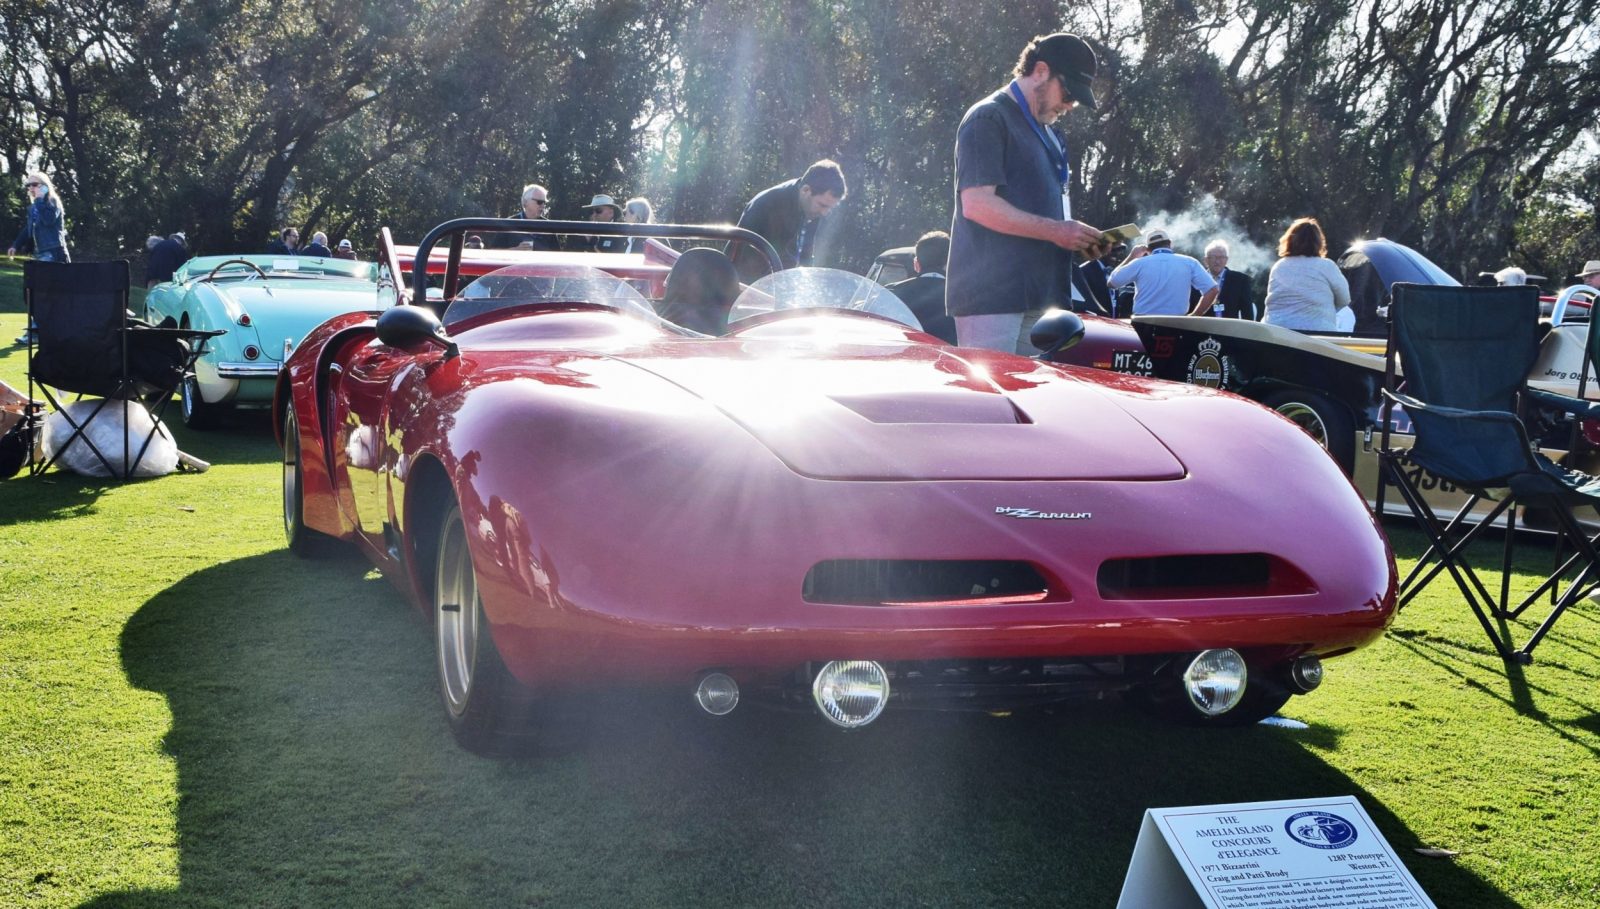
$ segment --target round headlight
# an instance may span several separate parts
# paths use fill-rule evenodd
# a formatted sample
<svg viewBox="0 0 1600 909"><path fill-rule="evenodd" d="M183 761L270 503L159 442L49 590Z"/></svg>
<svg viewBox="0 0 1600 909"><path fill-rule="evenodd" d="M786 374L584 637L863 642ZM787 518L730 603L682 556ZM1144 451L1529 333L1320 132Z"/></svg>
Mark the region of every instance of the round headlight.
<svg viewBox="0 0 1600 909"><path fill-rule="evenodd" d="M845 728L856 728L870 723L880 715L889 697L889 681L885 670L879 663L868 661L835 661L829 663L819 671L813 685L813 698L820 711L830 722Z"/></svg>
<svg viewBox="0 0 1600 909"><path fill-rule="evenodd" d="M739 699L739 689L737 683L728 675L718 672L711 672L703 676L698 683L695 694L696 700L700 707L713 716L725 716L737 706Z"/></svg>
<svg viewBox="0 0 1600 909"><path fill-rule="evenodd" d="M1204 650L1189 665L1183 675L1185 690L1193 706L1206 716L1218 716L1234 708L1242 698L1247 682L1247 667L1241 655L1231 648Z"/></svg>

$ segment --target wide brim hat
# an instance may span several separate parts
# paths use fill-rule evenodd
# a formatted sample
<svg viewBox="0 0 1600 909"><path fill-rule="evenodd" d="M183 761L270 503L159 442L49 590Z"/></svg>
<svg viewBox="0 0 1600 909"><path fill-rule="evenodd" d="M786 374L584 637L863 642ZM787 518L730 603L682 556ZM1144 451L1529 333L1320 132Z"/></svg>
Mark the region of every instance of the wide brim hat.
<svg viewBox="0 0 1600 909"><path fill-rule="evenodd" d="M1039 40L1036 48L1039 59L1049 65L1052 74L1061 77L1065 87L1074 99L1087 108L1094 109L1097 105L1092 89L1092 83L1097 72L1097 58L1087 42L1078 36L1067 33L1056 33Z"/></svg>
<svg viewBox="0 0 1600 909"><path fill-rule="evenodd" d="M593 197L590 204L583 206L583 210L590 210L609 207L614 210L619 217L622 213L624 208L612 197L605 194L598 194Z"/></svg>
<svg viewBox="0 0 1600 909"><path fill-rule="evenodd" d="M1600 274L1600 260L1590 260L1586 262L1583 270L1577 273L1576 277L1583 278L1596 274Z"/></svg>

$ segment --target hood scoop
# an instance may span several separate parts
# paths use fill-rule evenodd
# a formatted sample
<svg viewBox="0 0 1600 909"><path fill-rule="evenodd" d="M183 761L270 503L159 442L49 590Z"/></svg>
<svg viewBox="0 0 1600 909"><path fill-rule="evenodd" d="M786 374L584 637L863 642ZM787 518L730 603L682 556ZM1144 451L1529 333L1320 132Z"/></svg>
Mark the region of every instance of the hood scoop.
<svg viewBox="0 0 1600 909"><path fill-rule="evenodd" d="M831 400L875 424L970 424L1016 425L1029 422L1010 400L1002 395L978 394L963 390L942 390L938 391L911 391L865 394L837 394L828 396Z"/></svg>
<svg viewBox="0 0 1600 909"><path fill-rule="evenodd" d="M1115 393L1024 358L973 352L972 360L923 345L887 345L853 350L809 351L744 342L736 355L725 345L716 356L643 358L631 361L708 401L743 427L798 474L828 480L1169 480L1183 477L1184 466L1156 437L1115 403Z"/></svg>

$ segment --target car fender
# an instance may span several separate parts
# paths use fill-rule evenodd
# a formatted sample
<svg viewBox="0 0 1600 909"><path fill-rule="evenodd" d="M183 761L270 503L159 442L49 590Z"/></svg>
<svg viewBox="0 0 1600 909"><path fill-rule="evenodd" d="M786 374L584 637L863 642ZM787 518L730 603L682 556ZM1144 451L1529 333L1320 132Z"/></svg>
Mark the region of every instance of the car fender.
<svg viewBox="0 0 1600 909"><path fill-rule="evenodd" d="M307 527L337 538L350 539L355 528L338 506L340 491L333 481L333 463L327 443L330 428L326 411L328 376L338 365L341 358L376 334L375 319L368 313L348 313L325 322L309 333L279 374L272 407L274 431L280 444L297 444L300 453L304 521ZM286 440L282 434L285 412L291 400L299 417L299 439Z"/></svg>

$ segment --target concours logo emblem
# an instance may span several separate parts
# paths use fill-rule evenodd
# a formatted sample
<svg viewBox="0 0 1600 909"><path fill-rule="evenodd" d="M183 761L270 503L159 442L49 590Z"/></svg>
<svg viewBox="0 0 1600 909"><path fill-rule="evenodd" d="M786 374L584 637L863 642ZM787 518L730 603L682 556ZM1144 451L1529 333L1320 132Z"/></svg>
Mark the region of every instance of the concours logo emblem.
<svg viewBox="0 0 1600 909"><path fill-rule="evenodd" d="M1022 519L1067 520L1086 520L1092 518L1092 512L1045 512L1027 508L997 506L994 512L998 515Z"/></svg>
<svg viewBox="0 0 1600 909"><path fill-rule="evenodd" d="M1322 811L1308 811L1292 815L1284 823L1285 832L1298 843L1314 848L1331 850L1345 848L1357 840L1357 832L1353 824L1337 815Z"/></svg>
<svg viewBox="0 0 1600 909"><path fill-rule="evenodd" d="M1213 388L1225 387L1231 371L1231 363L1229 358L1221 354L1222 346L1215 338L1208 337L1199 344L1198 352L1189 360L1187 370L1187 381L1191 384Z"/></svg>

